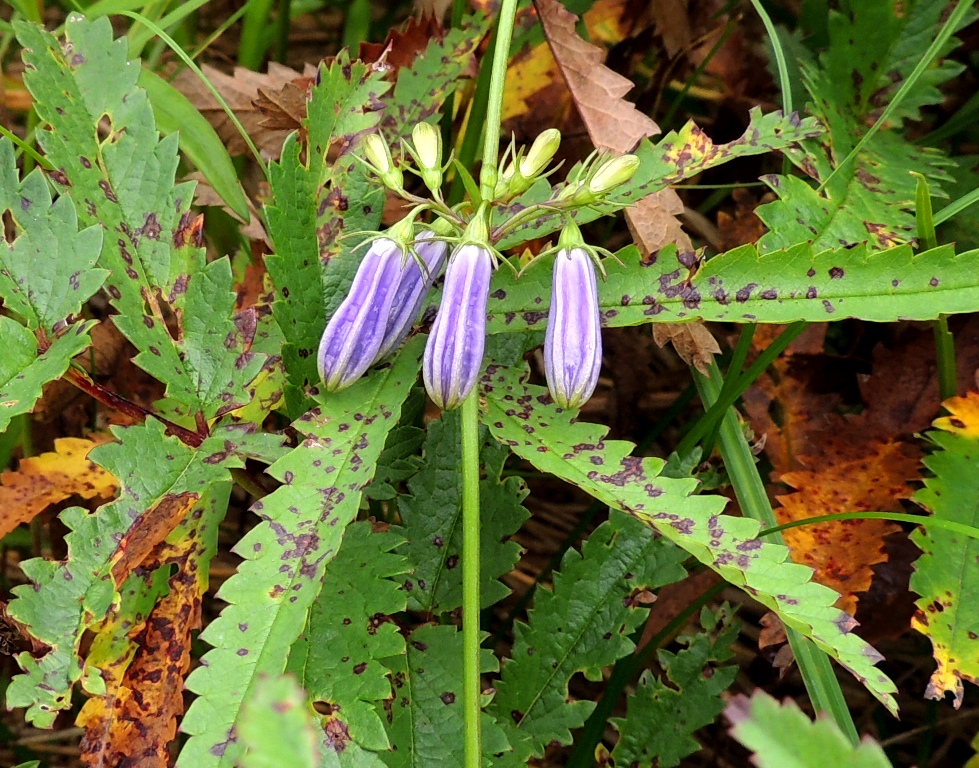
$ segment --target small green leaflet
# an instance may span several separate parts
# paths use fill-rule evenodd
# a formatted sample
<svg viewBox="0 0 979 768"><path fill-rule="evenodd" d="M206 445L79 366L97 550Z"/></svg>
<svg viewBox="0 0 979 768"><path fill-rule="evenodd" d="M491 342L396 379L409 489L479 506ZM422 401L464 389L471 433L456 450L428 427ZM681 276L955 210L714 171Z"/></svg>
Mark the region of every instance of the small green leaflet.
<svg viewBox="0 0 979 768"><path fill-rule="evenodd" d="M288 669L298 675L311 700L327 702L334 710L334 717L346 727L352 740L365 749L380 751L389 747L382 719L384 701L392 696L388 670L378 659L405 654L405 642L391 616L406 609L406 598L399 579L408 569L406 559L391 553L403 540L392 532L372 532L370 522L351 523L346 529L338 554L328 565L319 595L311 610L305 630L290 652Z"/></svg>
<svg viewBox="0 0 979 768"><path fill-rule="evenodd" d="M924 694L929 698L942 700L948 692L953 694L955 708L960 707L964 697L963 680L979 685L979 618L975 610L975 597L979 592L979 573L975 567L979 556L979 541L961 534L933 527L920 527L910 537L922 551L911 577L910 589L922 596L915 602L919 610L911 624L931 640L937 666ZM915 493L913 500L932 512L933 517L974 526L979 525L979 479L976 475L976 465L979 458L979 423L976 412L976 394L971 392L966 398L955 397L945 402L945 406L952 415L935 421L936 429L926 434L937 449L922 461L934 477L925 480L925 487Z"/></svg>
<svg viewBox="0 0 979 768"><path fill-rule="evenodd" d="M16 659L25 673L14 677L6 693L9 706L28 707L27 719L40 727L50 727L58 711L70 707L70 686L82 676L83 668L78 654L82 633L92 624L105 618L117 594L111 571L113 556L120 552L120 543L157 505L184 493L202 497L213 485L229 479L229 467L243 467L242 456L266 455L280 441L276 436L257 433L250 435L247 427L232 427L217 431L197 449L189 448L177 439L165 435L162 423L151 419L139 426L113 429L120 442L94 448L90 458L116 476L121 484L120 498L92 513L76 506L61 512L61 519L71 531L66 537L69 558L59 563L37 558L21 564L34 586L16 587L7 611L49 649L39 660L24 652Z"/></svg>
<svg viewBox="0 0 979 768"><path fill-rule="evenodd" d="M803 65L804 83L811 96L813 113L829 128L826 135L785 151L794 164L819 183L839 169L821 194L798 177L770 176L764 178L781 199L757 209L770 231L757 244L762 253L811 239L818 250L869 241L872 248L883 249L908 242L915 237L913 207L915 182L908 172L909 167L926 175L939 195L938 182L950 180L946 168L954 163L937 150L913 145L899 133L901 118L918 119L920 107L942 101L937 86L961 70L958 64L940 60L955 44L947 45L936 65L928 68L893 114L894 126L885 127L867 142L855 158L845 159L907 78L941 26L946 9L942 3L915 2L899 9L892 3L853 3L849 8L852 17L831 10L828 23L830 45L818 61Z"/></svg>
<svg viewBox="0 0 979 768"><path fill-rule="evenodd" d="M578 414L555 407L545 388L525 384L526 370L489 364L482 386L487 401L483 419L499 441L542 471L567 480L612 507L631 513L774 611L789 625L799 630L854 674L889 710L896 711L893 683L873 666L881 655L851 631L855 623L848 614L833 607L839 594L812 581L812 569L790 562L788 548L758 540L759 522L752 519L721 515L726 500L718 496L694 495L696 480L662 477L663 460L630 456L634 446L630 443L605 439L608 427L572 421Z"/></svg>
<svg viewBox="0 0 979 768"><path fill-rule="evenodd" d="M399 497L399 508L403 524L399 532L409 541L399 550L411 562L411 573L404 584L410 608L444 615L462 605L461 560L462 546L460 448L461 437L460 420L457 412L444 412L440 421L429 422L422 468L409 482L409 493ZM481 607L486 608L502 599L509 591L498 579L512 570L519 558L519 545L509 540L529 515L521 503L527 492L521 480L515 477L500 481L500 473L508 452L493 441L482 446L480 459L482 468L480 486L481 518L480 585Z"/></svg>
<svg viewBox="0 0 979 768"><path fill-rule="evenodd" d="M76 213L69 198L62 196L53 204L49 186L38 169L17 184L13 146L7 138L1 138L0 146L0 184L9 195L9 199L0 201L0 214L5 209L9 211L17 232L14 242L0 245L0 293L6 309L20 316L31 330L43 329L47 334L70 316L78 314L82 306L100 287L108 272L94 267L102 246L102 229L94 225L79 232Z"/></svg>
<svg viewBox="0 0 979 768"><path fill-rule="evenodd" d="M214 647L187 679L187 687L198 695L184 719L184 730L191 735L181 752L177 765L198 768L234 766L242 750L234 735L243 706L260 674L279 675L285 668L291 646L303 632L310 607L317 596L326 566L337 554L345 529L356 515L364 487L370 482L387 435L397 423L402 405L415 382L420 363L421 337L409 343L392 367L381 369L344 391L323 397L321 404L292 424L305 437L302 443L271 466L267 472L283 484L251 508L263 520L236 544L234 550L244 558L235 575L223 584L218 596L229 604L200 636Z"/></svg>
<svg viewBox="0 0 979 768"><path fill-rule="evenodd" d="M36 338L32 332L9 317L0 316L0 337L4 342L4 353L0 358L0 431L5 430L13 417L32 411L35 403L41 395L43 385L61 377L67 369L72 358L87 348L91 342L88 332L97 322L91 321L74 324L47 349L39 355Z"/></svg>
<svg viewBox="0 0 979 768"><path fill-rule="evenodd" d="M393 674L394 697L390 704L388 731L393 750L381 753L380 757L389 768L463 768L463 646L461 633L453 626L422 625L408 636L406 655L386 660ZM481 721L483 756L506 755L510 749L504 733L490 715L484 712ZM482 673L496 671L497 661L490 650L482 648L480 658Z"/></svg>
<svg viewBox="0 0 979 768"><path fill-rule="evenodd" d="M490 710L503 725L511 744L540 758L550 742L571 743L571 729L582 726L595 705L590 701L569 701L568 683L573 674L581 671L590 680L601 680L602 668L635 650L629 636L649 614L645 603L635 598L641 593L681 580L686 574L681 564L687 554L656 535L649 527L621 512L613 512L610 520L593 531L579 553L569 549L555 575L553 592L540 587L535 594L535 607L530 611L529 624L516 623L512 658L505 663Z"/></svg>
<svg viewBox="0 0 979 768"><path fill-rule="evenodd" d="M610 327L699 319L711 321L782 323L797 321L833 321L854 317L877 322L935 319L938 315L979 310L979 250L956 254L951 245L916 254L907 245L876 253L865 245L816 253L805 242L786 250L761 254L752 245L743 246L708 260L700 268L683 266L673 245L643 262L634 246L619 252L620 263L606 260L607 279L598 283L603 326ZM550 301L551 259L542 259L517 280L505 269L494 274L488 307L488 333L544 328Z"/></svg>
<svg viewBox="0 0 979 768"><path fill-rule="evenodd" d="M725 707L720 695L733 683L738 671L737 665L714 666L732 658L731 644L737 639L740 627L737 621L728 621L713 632L678 638L688 646L675 654L660 648L657 653L658 661L670 683L656 678L648 668L642 673L635 691L629 698L626 717L610 719L621 735L611 755L615 765L639 768L672 768L701 747L692 735L695 731L713 722Z"/></svg>
<svg viewBox="0 0 979 768"><path fill-rule="evenodd" d="M36 25L18 21L14 27L24 49L25 83L34 97L35 109L51 127L38 133L39 142L56 169L51 179L71 194L80 217L85 225L100 223L107 232L99 265L112 270L105 285L119 311L143 316L145 292L151 294L157 289L169 297L186 268L193 238L189 230L193 217L188 210L193 198L194 183L174 184L178 159L176 135L160 140L145 92L136 86L140 71L138 63L128 61L126 38L112 41L112 24L106 16L91 22L72 14L65 25L66 42L63 49L54 37ZM111 127L108 136L100 141L97 126L105 118ZM133 340L140 347L138 334Z"/></svg>
<svg viewBox="0 0 979 768"><path fill-rule="evenodd" d="M762 768L824 768L828 766L845 766L849 768L891 768L891 764L880 745L866 737L856 747L829 716L821 716L813 723L791 699L782 704L758 688L750 698L743 695L736 696L728 706L725 714L732 724L732 736L753 752L752 764Z"/></svg>
<svg viewBox="0 0 979 768"><path fill-rule="evenodd" d="M460 26L451 28L442 39L433 38L424 50L411 65L400 69L392 97L385 110L380 126L389 139L409 138L414 126L438 113L448 94L461 84L461 77L471 60L473 53L485 34L488 17L482 16L464 18Z"/></svg>

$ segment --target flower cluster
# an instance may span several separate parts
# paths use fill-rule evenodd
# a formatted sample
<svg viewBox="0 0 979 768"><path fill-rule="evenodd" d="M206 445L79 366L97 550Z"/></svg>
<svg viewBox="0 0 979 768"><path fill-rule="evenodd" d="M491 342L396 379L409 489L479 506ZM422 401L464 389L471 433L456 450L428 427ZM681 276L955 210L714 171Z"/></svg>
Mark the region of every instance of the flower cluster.
<svg viewBox="0 0 979 768"><path fill-rule="evenodd" d="M552 291L544 351L546 380L554 401L564 408L576 409L593 394L601 366L601 330L596 264L601 268L596 249L585 244L569 213L575 209L600 203L607 193L633 176L640 161L633 156L588 158L545 203L527 207L490 233L492 201L483 201L466 217L466 205L450 209L442 200L442 145L437 129L423 122L413 130L412 143L403 148L416 164L413 168L395 161L386 142L377 134L367 136L363 146L364 162L386 187L417 205L404 221L372 239L347 296L325 327L318 354L318 369L328 392L352 385L372 366L396 350L410 332L429 291L447 261L443 293L424 354L423 377L429 396L441 409L457 408L470 395L479 377L484 355L488 296L493 270L499 256L491 244L534 217L557 212L565 215L566 223L554 252ZM561 139L556 130L542 132L526 154L511 146L501 164L494 192L495 201L506 201L519 196L545 175ZM417 198L404 189L404 169L416 173L433 196L429 201ZM415 219L424 210L434 210L438 218L433 226L415 234ZM455 245L446 260L450 243Z"/></svg>

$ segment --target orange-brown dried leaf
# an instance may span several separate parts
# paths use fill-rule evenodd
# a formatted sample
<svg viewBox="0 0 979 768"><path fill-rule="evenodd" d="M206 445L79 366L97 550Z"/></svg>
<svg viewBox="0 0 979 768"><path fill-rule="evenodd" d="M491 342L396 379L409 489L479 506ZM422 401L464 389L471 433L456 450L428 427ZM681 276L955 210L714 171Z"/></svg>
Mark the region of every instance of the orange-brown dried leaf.
<svg viewBox="0 0 979 768"><path fill-rule="evenodd" d="M55 451L21 460L17 471L5 471L0 476L0 539L20 524L29 522L48 507L72 496L79 496L86 499L111 498L119 487L115 477L89 460L87 456L91 449L112 439L109 435L93 435L93 439L61 438L55 441Z"/></svg>
<svg viewBox="0 0 979 768"><path fill-rule="evenodd" d="M184 519L200 498L198 493L187 492L166 496L155 506L140 516L119 543L118 547L111 560L111 571L115 584L120 587L134 568L142 564L147 557L177 526Z"/></svg>
<svg viewBox="0 0 979 768"><path fill-rule="evenodd" d="M823 446L825 450L814 469L784 473L779 480L796 489L796 493L778 497L781 506L774 511L779 524L830 514L866 511L900 511L900 499L910 497L914 490L909 483L919 477L918 452L915 447L894 441L867 442L860 435L862 420L854 420ZM857 519L807 525L786 530L784 536L794 561L814 568L816 581L832 588L842 594L838 606L851 614L855 613L858 593L868 591L873 577L872 565L887 561L883 538L901 528L886 520ZM839 449L834 458L833 447Z"/></svg>
<svg viewBox="0 0 979 768"><path fill-rule="evenodd" d="M87 765L111 768L134 766L141 768L166 768L170 763L170 744L176 736L178 721L183 712L183 683L190 666L191 633L201 627L201 601L206 585L199 576L203 547L198 537L192 534L172 544L162 543L146 564L149 569L177 564L177 572L169 579L169 593L158 602L144 622L130 629L131 645L127 652L103 670L107 691L104 697L89 699L75 722L84 729L81 758Z"/></svg>

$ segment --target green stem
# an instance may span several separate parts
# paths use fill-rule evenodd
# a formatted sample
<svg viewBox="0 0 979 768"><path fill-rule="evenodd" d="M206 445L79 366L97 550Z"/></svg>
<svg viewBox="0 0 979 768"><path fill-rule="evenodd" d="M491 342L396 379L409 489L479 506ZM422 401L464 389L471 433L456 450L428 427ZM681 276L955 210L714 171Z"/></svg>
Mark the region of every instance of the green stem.
<svg viewBox="0 0 979 768"><path fill-rule="evenodd" d="M464 735L466 768L479 768L481 763L480 722L481 705L480 700L479 638L480 600L479 586L480 570L480 518L478 420L478 398L471 394L461 405L463 499L463 551L462 555L463 599L464 691Z"/></svg>
<svg viewBox="0 0 979 768"><path fill-rule="evenodd" d="M463 621L464 765L468 768L480 768L482 759L480 724L481 713L479 656L480 652L480 602L479 579L480 530L478 406L478 395L474 392L468 396L461 406L463 510ZM492 199L496 184L496 171L504 86L517 2L513 0L503 0L496 31L496 41L489 90L481 182L482 197L486 200ZM484 204L476 214L489 220L488 205Z"/></svg>
<svg viewBox="0 0 979 768"><path fill-rule="evenodd" d="M755 462L733 409L729 409L722 422L719 435L721 453L743 514L760 521L771 529L777 522ZM856 728L828 656L798 631L786 626L787 636L815 710L828 713L854 744L859 742ZM712 363L710 378L695 372L695 382L705 405L709 407L718 399L722 389L723 377L717 365ZM781 535L776 533L772 536L781 543Z"/></svg>
<svg viewBox="0 0 979 768"><path fill-rule="evenodd" d="M497 165L503 100L509 51L511 44L517 0L503 0L497 27L492 73L490 82L485 125L482 164L480 176L480 186L483 199L489 200L493 198L497 180Z"/></svg>

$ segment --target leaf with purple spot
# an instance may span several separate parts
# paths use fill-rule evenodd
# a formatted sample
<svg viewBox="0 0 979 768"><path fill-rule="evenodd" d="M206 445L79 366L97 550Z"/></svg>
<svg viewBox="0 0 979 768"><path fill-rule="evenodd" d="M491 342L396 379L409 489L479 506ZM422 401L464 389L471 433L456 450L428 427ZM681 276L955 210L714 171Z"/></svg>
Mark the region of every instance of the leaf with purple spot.
<svg viewBox="0 0 979 768"><path fill-rule="evenodd" d="M797 629L853 673L886 707L895 711L894 684L874 666L881 655L854 633L852 618L834 606L839 594L812 581L812 569L790 562L788 548L758 540L760 524L756 520L720 514L726 502L721 496L695 495L697 483L693 478L672 478L661 475L665 463L661 459L632 457L633 445L624 441L606 440L607 427L572 420L578 414L557 408L544 388L526 384L526 369L490 365L482 383L486 404L483 419L497 439L543 472L552 474L578 486L609 506L631 513L778 614L786 624Z"/></svg>

